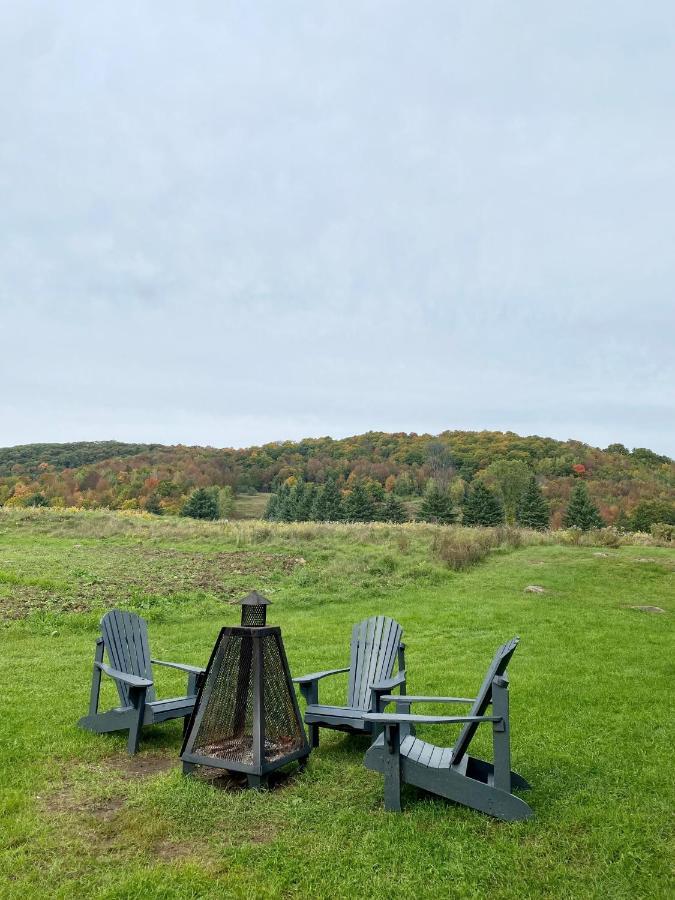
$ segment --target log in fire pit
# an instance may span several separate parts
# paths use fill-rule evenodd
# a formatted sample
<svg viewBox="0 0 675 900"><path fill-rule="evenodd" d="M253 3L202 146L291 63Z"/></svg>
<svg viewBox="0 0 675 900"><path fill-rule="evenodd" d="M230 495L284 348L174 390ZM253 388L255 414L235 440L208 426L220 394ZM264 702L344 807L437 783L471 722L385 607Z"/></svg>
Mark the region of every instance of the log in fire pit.
<svg viewBox="0 0 675 900"><path fill-rule="evenodd" d="M246 773L249 787L259 787L269 773L296 759L303 761L309 756L310 750L303 727L279 626L266 627L266 608L271 602L254 591L241 601L242 610L241 627L222 627L211 656L186 733L181 753L184 774L190 774L197 765Z"/></svg>

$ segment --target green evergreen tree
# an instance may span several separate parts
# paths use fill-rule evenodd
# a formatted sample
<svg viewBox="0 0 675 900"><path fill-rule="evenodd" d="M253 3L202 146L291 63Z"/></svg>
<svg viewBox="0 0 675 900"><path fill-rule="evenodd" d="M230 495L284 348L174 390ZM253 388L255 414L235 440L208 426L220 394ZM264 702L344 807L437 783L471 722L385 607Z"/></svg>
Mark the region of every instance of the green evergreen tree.
<svg viewBox="0 0 675 900"><path fill-rule="evenodd" d="M291 486L285 483L281 485L277 495L277 503L276 520L279 521L289 522L296 521L297 517L297 502L298 494L295 489L296 485Z"/></svg>
<svg viewBox="0 0 675 900"><path fill-rule="evenodd" d="M597 508L589 496L586 484L580 480L575 486L571 494L569 503L562 522L566 528L575 527L585 530L603 527L605 524Z"/></svg>
<svg viewBox="0 0 675 900"><path fill-rule="evenodd" d="M549 504L536 481L536 477L532 476L529 483L521 497L516 510L516 520L519 525L530 528L541 530L549 528L550 512Z"/></svg>
<svg viewBox="0 0 675 900"><path fill-rule="evenodd" d="M455 521L457 516L450 493L447 489L443 489L432 480L429 483L425 492L422 503L419 510L419 518L424 521L445 524L449 524Z"/></svg>
<svg viewBox="0 0 675 900"><path fill-rule="evenodd" d="M278 519L279 499L278 492L271 494L267 503L263 517L267 520L274 521Z"/></svg>
<svg viewBox="0 0 675 900"><path fill-rule="evenodd" d="M299 480L291 490L290 502L294 511L294 521L306 521L310 520L314 497L315 487L314 483L305 483Z"/></svg>
<svg viewBox="0 0 675 900"><path fill-rule="evenodd" d="M145 511L155 515L162 515L164 511L161 505L157 494L153 493L148 496L145 502Z"/></svg>
<svg viewBox="0 0 675 900"><path fill-rule="evenodd" d="M235 501L233 489L228 485L215 489L216 498L218 509L218 517L221 519L228 519L232 514L234 510Z"/></svg>
<svg viewBox="0 0 675 900"><path fill-rule="evenodd" d="M181 510L181 515L200 519L205 519L214 520L218 518L218 508L217 501L212 491L204 488L199 488L194 491Z"/></svg>
<svg viewBox="0 0 675 900"><path fill-rule="evenodd" d="M342 503L342 496L340 491L334 478L328 478L325 484L316 489L311 512L312 519L318 521L339 521L343 518Z"/></svg>
<svg viewBox="0 0 675 900"><path fill-rule="evenodd" d="M476 481L465 500L463 507L463 524L471 526L495 526L504 523L504 510L499 497L480 481Z"/></svg>
<svg viewBox="0 0 675 900"><path fill-rule="evenodd" d="M379 510L379 518L383 521L387 522L400 523L404 522L408 519L403 504L393 492L387 494Z"/></svg>
<svg viewBox="0 0 675 900"><path fill-rule="evenodd" d="M344 503L344 517L347 521L358 522L373 521L375 517L375 508L372 500L369 494L363 485L359 482L353 488Z"/></svg>

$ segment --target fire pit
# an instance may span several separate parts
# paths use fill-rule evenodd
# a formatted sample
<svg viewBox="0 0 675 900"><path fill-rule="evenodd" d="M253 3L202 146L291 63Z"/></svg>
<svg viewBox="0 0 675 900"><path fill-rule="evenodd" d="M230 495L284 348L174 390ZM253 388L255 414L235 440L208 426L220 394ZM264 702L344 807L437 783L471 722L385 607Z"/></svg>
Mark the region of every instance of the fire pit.
<svg viewBox="0 0 675 900"><path fill-rule="evenodd" d="M211 656L186 733L181 753L184 774L189 774L199 765L246 774L249 787L258 787L269 773L296 759L304 761L311 751L304 732L279 626L266 627L266 608L271 602L254 591L241 601L242 610L241 627L222 627Z"/></svg>

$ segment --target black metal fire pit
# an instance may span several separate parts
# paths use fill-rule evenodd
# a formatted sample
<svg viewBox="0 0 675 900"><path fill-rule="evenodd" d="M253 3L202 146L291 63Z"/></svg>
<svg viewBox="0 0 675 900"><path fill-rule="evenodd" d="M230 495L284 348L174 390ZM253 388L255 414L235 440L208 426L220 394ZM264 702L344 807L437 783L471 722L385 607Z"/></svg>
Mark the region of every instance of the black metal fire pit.
<svg viewBox="0 0 675 900"><path fill-rule="evenodd" d="M310 748L305 735L279 627L266 627L266 607L271 602L255 591L241 601L242 611L241 627L223 627L213 650L186 733L181 753L184 774L189 774L198 765L245 773L250 787L258 787L268 774L294 760L304 760L309 756Z"/></svg>

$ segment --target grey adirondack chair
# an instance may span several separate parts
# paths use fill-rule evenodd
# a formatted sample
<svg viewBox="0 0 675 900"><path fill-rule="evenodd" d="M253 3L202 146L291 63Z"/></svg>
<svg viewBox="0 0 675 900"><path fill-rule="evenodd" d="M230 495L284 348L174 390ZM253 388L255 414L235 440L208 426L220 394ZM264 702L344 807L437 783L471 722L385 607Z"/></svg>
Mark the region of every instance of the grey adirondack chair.
<svg viewBox="0 0 675 900"><path fill-rule="evenodd" d="M142 726L192 715L199 680L204 668L152 659L150 654L146 621L134 613L112 610L104 615L101 621L101 637L97 638L91 688L89 714L78 721L79 726L96 734L129 729L127 751L132 755L137 751ZM162 701L156 699L152 664L178 669L188 674L187 695ZM120 706L104 712L98 712L101 678L102 673L114 679L120 699ZM104 650L107 650L110 666L103 662Z"/></svg>
<svg viewBox="0 0 675 900"><path fill-rule="evenodd" d="M304 718L309 730L310 747L316 748L319 744L319 727L354 733L370 734L373 729L372 723L363 718L366 711L377 711L379 697L398 687L401 693L405 693L405 645L401 642L402 628L395 620L384 616L377 616L365 620L353 626L352 634L350 666L314 673L292 679L297 683L307 704ZM349 671L347 698L346 706L327 706L319 703L318 693L319 681L324 678ZM392 675L396 661L399 671Z"/></svg>
<svg viewBox="0 0 675 900"><path fill-rule="evenodd" d="M434 697L405 695L405 703L408 708L411 703L472 703L470 714L465 716L418 715L380 712L366 713L365 718L378 728L384 729L368 750L364 762L366 767L384 774L385 784L385 809L397 811L401 810L401 783L407 783L506 821L526 819L533 815L531 808L521 799L512 793L513 788L529 789L529 782L511 770L507 665L517 646L519 639L515 638L504 644L497 650L476 698ZM413 724L464 724L453 748L442 748L424 741L405 731ZM482 723L492 723L494 762L490 763L470 756L467 751L477 730ZM401 704L400 697L383 695L379 699L380 710L390 703ZM492 704L492 715L485 714Z"/></svg>

